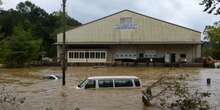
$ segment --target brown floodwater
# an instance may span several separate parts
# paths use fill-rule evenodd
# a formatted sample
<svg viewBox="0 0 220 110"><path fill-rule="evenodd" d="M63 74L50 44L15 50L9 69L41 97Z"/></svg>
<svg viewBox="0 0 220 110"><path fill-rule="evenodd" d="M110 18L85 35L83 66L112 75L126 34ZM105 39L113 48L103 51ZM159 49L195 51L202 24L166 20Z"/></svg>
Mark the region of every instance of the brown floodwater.
<svg viewBox="0 0 220 110"><path fill-rule="evenodd" d="M154 81L159 78L164 74L188 74L191 76L190 83L191 84L206 91L209 91L214 94L210 100L211 104L215 106L220 109L220 69L193 68L168 68L154 67L156 68L148 67L69 67L67 71L66 86L62 88L62 80L43 80L42 76L53 73L54 74L61 74L61 69L58 67L36 67L32 68L6 69L0 68L0 85L5 86L11 90L16 93L16 96L21 97L26 97L25 103L21 106L22 110L44 110L47 108L53 108L53 110L73 110L76 106L82 110L156 110L156 107L147 108L143 104L141 98L141 89L109 89L87 90L79 90L75 89L80 80L82 80L90 76L118 75L131 75L138 76L141 80L144 86L148 85ZM211 86L206 86L206 78L211 78L212 82Z"/></svg>

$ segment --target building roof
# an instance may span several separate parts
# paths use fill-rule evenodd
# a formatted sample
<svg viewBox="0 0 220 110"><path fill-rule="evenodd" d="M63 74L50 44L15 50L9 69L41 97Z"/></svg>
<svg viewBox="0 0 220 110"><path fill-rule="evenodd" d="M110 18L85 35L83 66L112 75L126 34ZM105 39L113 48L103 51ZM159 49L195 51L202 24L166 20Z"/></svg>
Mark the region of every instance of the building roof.
<svg viewBox="0 0 220 110"><path fill-rule="evenodd" d="M176 44L180 43L187 44L197 43L201 43L201 32L185 27L175 24L171 23L151 17L138 13L128 10L124 10L113 14L99 19L85 24L77 28L70 30L66 32L66 42L69 44L124 44L128 43L139 44L145 43L143 44L161 44L172 43ZM131 17L134 24L138 27L134 29L118 29L114 27L120 24L120 18L122 17ZM62 42L62 33L58 35L57 40L57 44L61 44Z"/></svg>
<svg viewBox="0 0 220 110"><path fill-rule="evenodd" d="M138 77L134 76L95 76L91 77L88 77L88 79L138 79Z"/></svg>
<svg viewBox="0 0 220 110"><path fill-rule="evenodd" d="M163 20L153 17L149 16L139 13L126 9L127 10L123 10L110 15L100 18L96 20L91 21L80 26L75 28L74 29L84 26L85 26L94 22L104 19L108 17L113 16L119 13L126 11L140 15L146 17L157 20L163 22L173 25L183 28L193 31L200 33L202 33L200 31L193 29L183 26L169 22ZM63 33L58 33L61 34Z"/></svg>

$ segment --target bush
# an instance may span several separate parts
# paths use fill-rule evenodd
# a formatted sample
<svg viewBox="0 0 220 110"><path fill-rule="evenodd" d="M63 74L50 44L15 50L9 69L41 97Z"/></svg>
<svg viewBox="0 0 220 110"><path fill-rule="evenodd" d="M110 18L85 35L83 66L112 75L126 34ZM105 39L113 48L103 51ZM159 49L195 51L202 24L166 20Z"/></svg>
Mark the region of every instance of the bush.
<svg viewBox="0 0 220 110"><path fill-rule="evenodd" d="M167 110L210 110L212 109L208 101L207 102L207 98L211 96L211 93L207 92L201 92L201 90L194 88L190 87L185 80L186 80L187 76L181 75L179 76L166 76L162 77L157 81L151 85L147 87L145 91L143 91L143 101L145 104L145 105L149 106L153 104L152 102L156 100L156 104L162 109ZM153 87L154 89L156 91L153 91Z"/></svg>
<svg viewBox="0 0 220 110"><path fill-rule="evenodd" d="M24 103L25 99L23 96L23 98L19 98L14 94L13 93L13 92L8 90L4 87L3 86L0 90L0 106L1 110L23 110L19 107Z"/></svg>

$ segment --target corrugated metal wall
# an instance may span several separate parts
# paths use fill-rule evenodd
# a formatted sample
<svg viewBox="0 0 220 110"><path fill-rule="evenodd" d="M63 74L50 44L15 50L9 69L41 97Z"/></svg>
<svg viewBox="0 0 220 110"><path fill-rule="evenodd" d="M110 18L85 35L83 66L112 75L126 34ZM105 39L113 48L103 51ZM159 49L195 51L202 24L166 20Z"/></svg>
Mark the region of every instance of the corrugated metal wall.
<svg viewBox="0 0 220 110"><path fill-rule="evenodd" d="M197 43L201 41L200 37L200 33L195 31L178 26L168 23L164 22L148 17L127 11L121 11L123 12L105 18L78 28L71 30L67 32L67 42L72 42L70 43L79 42L83 42L81 43L88 42L176 42L174 41L181 42L197 42ZM132 17L133 24L137 25L137 29L118 29L114 27L120 24L120 18L122 18L123 17ZM62 42L62 34L58 34L58 42Z"/></svg>

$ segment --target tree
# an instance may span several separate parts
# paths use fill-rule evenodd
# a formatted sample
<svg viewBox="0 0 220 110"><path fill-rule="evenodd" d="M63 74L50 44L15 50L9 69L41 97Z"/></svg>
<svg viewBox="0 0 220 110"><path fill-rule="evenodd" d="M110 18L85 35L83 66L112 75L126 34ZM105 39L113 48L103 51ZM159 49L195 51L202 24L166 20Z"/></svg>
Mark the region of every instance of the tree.
<svg viewBox="0 0 220 110"><path fill-rule="evenodd" d="M2 1L3 0L0 0L0 6L3 4Z"/></svg>
<svg viewBox="0 0 220 110"><path fill-rule="evenodd" d="M26 99L25 97L19 98L21 97L18 97L16 93L14 91L10 90L9 89L5 87L5 84L4 86L0 88L0 106L1 110L22 110L21 105L23 105Z"/></svg>
<svg viewBox="0 0 220 110"><path fill-rule="evenodd" d="M56 48L55 46L51 46L56 42L56 37L58 32L60 32L60 30L62 27L62 20L61 15L57 15L53 13L52 14L48 14L47 12L29 1L25 1L27 2L22 2L18 4L16 8L19 13L23 16L31 23L33 23L28 27L32 29L31 31L32 31L33 36L38 37L39 37L42 39L42 43L41 48L42 53L46 53L46 56L53 57L56 55ZM67 29L70 28L72 28L80 25L82 24L67 15Z"/></svg>
<svg viewBox="0 0 220 110"><path fill-rule="evenodd" d="M5 57L1 58L0 58L2 62L7 60L3 59L7 57L7 55L11 55L10 51L14 51L11 47L12 39L16 39L17 33L20 37L23 35L21 34L29 33L29 37L30 35L33 40L40 40L41 42L39 45L40 49L38 54L37 52L36 55L38 55L39 60L42 54L46 56L51 58L56 57L56 46L53 45L56 41L57 32L58 33L60 33L62 28L62 13L60 12L55 12L51 14L49 14L44 10L29 1L25 1L27 2L22 2L17 5L16 10L12 9L6 10L0 10L0 40L1 44L0 45L0 49L2 49L6 52L3 56ZM81 23L79 22L67 15L67 29L71 29L81 25ZM18 27L22 31L18 34L17 30ZM15 59L10 59L13 60L17 60ZM20 47L18 48L22 48L24 47Z"/></svg>
<svg viewBox="0 0 220 110"><path fill-rule="evenodd" d="M13 28L21 21L22 21L23 18L20 16L18 12L12 9L11 9L7 11L1 10L0 15L1 15L0 20L0 24L1 28L0 29L0 33L2 33L4 37L5 38L11 36L13 32Z"/></svg>
<svg viewBox="0 0 220 110"><path fill-rule="evenodd" d="M20 26L16 26L13 31L15 31L14 32L11 37L5 39L0 42L0 60L5 64L10 67L17 67L24 66L28 65L31 61L38 58L40 49L41 41L42 40L36 39L32 36L32 35L30 31L24 31L24 29Z"/></svg>
<svg viewBox="0 0 220 110"><path fill-rule="evenodd" d="M211 46L210 50L211 52L212 57L214 57L216 59L220 59L220 55L219 57L220 53L220 22L216 22L213 26L208 26L208 30L207 28L209 38L210 40L209 42Z"/></svg>
<svg viewBox="0 0 220 110"><path fill-rule="evenodd" d="M66 26L67 30L75 28L81 25L83 25L78 21L76 20L71 17L66 13ZM50 15L54 17L54 19L57 19L57 24L62 25L62 20L63 12L61 11L56 11L54 12ZM60 27L56 29L57 34L58 33L62 32L63 28L64 27Z"/></svg>
<svg viewBox="0 0 220 110"><path fill-rule="evenodd" d="M212 94L208 92L204 92L201 90L194 88L190 87L187 82L186 79L188 75L168 75L162 77L151 85L146 88L147 89L143 91L143 98L142 96L143 101L146 106L150 106L153 104L159 107L163 110L211 110L212 108L210 104L207 99L207 98L211 96Z"/></svg>
<svg viewBox="0 0 220 110"><path fill-rule="evenodd" d="M205 6L205 7L204 11L210 13L208 14L213 13L216 15L220 15L220 4L219 6L220 0L201 0L203 1L199 4L204 6Z"/></svg>

